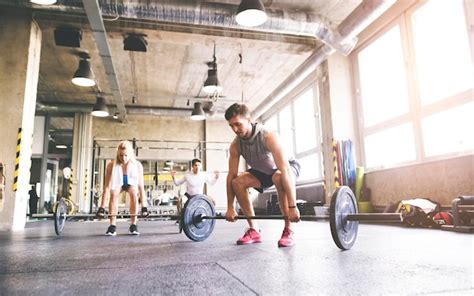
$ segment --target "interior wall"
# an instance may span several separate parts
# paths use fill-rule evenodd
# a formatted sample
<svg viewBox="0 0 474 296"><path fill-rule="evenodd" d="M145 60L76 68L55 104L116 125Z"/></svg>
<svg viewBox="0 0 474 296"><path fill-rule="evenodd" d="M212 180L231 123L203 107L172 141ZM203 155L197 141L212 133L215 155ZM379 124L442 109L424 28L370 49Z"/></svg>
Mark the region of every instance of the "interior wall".
<svg viewBox="0 0 474 296"><path fill-rule="evenodd" d="M365 178L365 184L370 190L372 203L377 206L385 206L392 202L396 202L402 199L423 198L427 198L445 205L451 205L452 200L461 195L474 195L474 155L469 155L456 158L441 160L423 164L413 165L397 168L366 173Z"/></svg>
<svg viewBox="0 0 474 296"><path fill-rule="evenodd" d="M197 143L204 139L204 123L200 121L192 121L187 118L158 117L150 116L129 115L125 124L112 119L93 118L92 135L97 138L118 139L126 139L130 140L134 138L138 140L139 146L143 144L139 140L179 141L189 141ZM145 150L140 149L138 159L158 159L165 160L169 159L182 160L191 160L194 156L194 151L176 150L171 149L167 150ZM101 155L111 155L109 157L113 157L116 149L101 149ZM114 145L118 144L115 141Z"/></svg>

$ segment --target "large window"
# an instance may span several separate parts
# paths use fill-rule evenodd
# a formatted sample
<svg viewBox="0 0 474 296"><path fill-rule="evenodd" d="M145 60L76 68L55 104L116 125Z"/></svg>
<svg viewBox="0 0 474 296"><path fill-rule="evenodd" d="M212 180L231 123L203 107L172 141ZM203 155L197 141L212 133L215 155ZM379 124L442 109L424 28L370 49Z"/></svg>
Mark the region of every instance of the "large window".
<svg viewBox="0 0 474 296"><path fill-rule="evenodd" d="M396 166L406 163L421 162L473 152L474 146L472 131L474 125L473 80L474 82L473 67L463 0L441 1L426 1L426 2L407 11L383 29L371 40L354 51L353 58L356 80L362 140L366 166L373 169Z"/></svg>
<svg viewBox="0 0 474 296"><path fill-rule="evenodd" d="M279 133L283 148L288 155L296 157L301 165L301 171L297 182L303 182L321 180L322 178L321 138L317 92L315 87L309 87L294 97L290 102L279 108L272 115L263 121L267 129L278 131Z"/></svg>

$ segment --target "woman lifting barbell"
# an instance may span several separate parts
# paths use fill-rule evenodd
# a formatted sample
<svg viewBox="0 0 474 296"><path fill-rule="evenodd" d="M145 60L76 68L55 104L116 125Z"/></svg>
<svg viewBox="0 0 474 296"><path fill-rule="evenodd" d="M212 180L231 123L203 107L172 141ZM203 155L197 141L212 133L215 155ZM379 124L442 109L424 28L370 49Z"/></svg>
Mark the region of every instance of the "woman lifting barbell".
<svg viewBox="0 0 474 296"><path fill-rule="evenodd" d="M97 213L98 217L105 217L105 204L107 195L111 196L109 200L110 224L106 232L108 236L116 236L116 218L119 194L123 191L128 193L130 198L130 216L131 223L129 229L129 233L133 235L139 235L137 224L137 201L139 200L141 204L141 208L142 216L148 216L148 211L146 205L146 196L144 191L143 170L142 164L136 160L132 144L128 141L121 141L117 147L115 160L109 162L107 166L103 192L101 201L101 205Z"/></svg>

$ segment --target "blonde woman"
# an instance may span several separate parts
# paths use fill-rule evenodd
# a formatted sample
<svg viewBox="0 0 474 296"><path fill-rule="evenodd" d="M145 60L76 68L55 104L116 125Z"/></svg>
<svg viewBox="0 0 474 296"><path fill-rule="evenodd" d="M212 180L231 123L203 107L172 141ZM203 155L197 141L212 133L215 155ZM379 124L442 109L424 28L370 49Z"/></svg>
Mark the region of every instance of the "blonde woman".
<svg viewBox="0 0 474 296"><path fill-rule="evenodd" d="M108 194L110 197L109 202L110 224L105 235L112 236L116 236L116 219L118 200L119 195L123 191L128 192L130 199L130 204L131 224L129 228L129 233L133 235L139 235L137 224L137 201L140 200L142 216L147 216L148 212L145 204L146 198L144 191L143 178L143 168L141 163L136 160L132 145L129 141L121 141L117 147L115 159L107 164L104 188L101 201L101 205L97 213L99 217L105 217L105 201Z"/></svg>

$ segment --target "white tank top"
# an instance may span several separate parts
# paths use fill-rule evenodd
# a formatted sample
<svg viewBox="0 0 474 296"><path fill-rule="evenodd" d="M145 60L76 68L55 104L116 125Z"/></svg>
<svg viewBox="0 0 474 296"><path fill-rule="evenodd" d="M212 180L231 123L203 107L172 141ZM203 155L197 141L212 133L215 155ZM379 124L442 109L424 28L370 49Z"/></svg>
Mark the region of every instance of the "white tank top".
<svg viewBox="0 0 474 296"><path fill-rule="evenodd" d="M122 167L120 164L116 164L114 160L114 164L112 170L111 185L111 189L114 190L120 190L123 185L123 176ZM131 161L130 161L127 166L127 171L128 183L129 185L138 186L138 183L139 177L137 164Z"/></svg>

